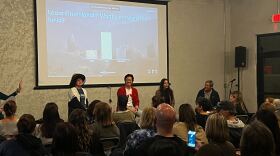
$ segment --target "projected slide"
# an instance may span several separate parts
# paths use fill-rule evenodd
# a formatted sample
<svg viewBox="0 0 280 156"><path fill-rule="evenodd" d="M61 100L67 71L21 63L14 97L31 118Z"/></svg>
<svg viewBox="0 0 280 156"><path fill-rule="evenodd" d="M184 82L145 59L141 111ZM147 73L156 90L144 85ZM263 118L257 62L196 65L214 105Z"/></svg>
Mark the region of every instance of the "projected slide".
<svg viewBox="0 0 280 156"><path fill-rule="evenodd" d="M38 37L38 61L39 85L61 85L68 84L73 73L83 73L88 79L87 83L100 84L110 84L123 82L123 76L128 73L132 73L136 76L135 81L141 83L157 82L163 77L167 77L167 46L166 39L160 39L162 31L159 25L161 21L160 13L162 9L160 9L161 5L142 4L123 2L100 3L100 1L93 2L89 1L51 0L45 0L45 3L38 1L37 8L43 8L44 11L37 13ZM45 20L39 19L38 14L43 16ZM165 33L161 36L166 36L166 28Z"/></svg>

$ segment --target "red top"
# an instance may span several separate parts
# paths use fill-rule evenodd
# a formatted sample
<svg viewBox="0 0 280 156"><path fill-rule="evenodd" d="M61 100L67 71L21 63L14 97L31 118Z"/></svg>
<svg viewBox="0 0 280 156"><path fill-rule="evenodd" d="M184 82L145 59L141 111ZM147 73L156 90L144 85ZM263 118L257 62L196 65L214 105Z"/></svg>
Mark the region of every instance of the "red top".
<svg viewBox="0 0 280 156"><path fill-rule="evenodd" d="M138 110L139 105L139 101L138 92L136 88L132 87L131 86L132 90L132 96L131 94L132 99L132 102L134 107L137 107ZM119 88L117 92L117 96L126 96L126 91L125 86L123 86Z"/></svg>

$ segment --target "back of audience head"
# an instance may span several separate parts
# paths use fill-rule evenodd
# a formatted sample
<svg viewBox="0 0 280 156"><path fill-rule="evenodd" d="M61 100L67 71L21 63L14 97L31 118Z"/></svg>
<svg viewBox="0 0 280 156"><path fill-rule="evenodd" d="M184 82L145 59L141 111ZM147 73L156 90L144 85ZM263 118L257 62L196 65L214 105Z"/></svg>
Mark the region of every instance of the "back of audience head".
<svg viewBox="0 0 280 156"><path fill-rule="evenodd" d="M182 122L186 123L186 124L188 127L188 129L193 131L195 130L196 120L195 113L191 105L189 104L182 104L179 108L179 121Z"/></svg>
<svg viewBox="0 0 280 156"><path fill-rule="evenodd" d="M5 113L6 117L11 117L15 115L17 109L16 102L12 100L10 100L6 102L3 108L3 109Z"/></svg>
<svg viewBox="0 0 280 156"><path fill-rule="evenodd" d="M128 98L127 96L121 95L122 96L118 96L118 100L117 105L118 103L118 108L120 111L124 111L127 110L127 106Z"/></svg>
<svg viewBox="0 0 280 156"><path fill-rule="evenodd" d="M278 120L276 116L273 112L266 110L259 110L256 114L256 116L257 120L261 122L267 126L272 133L273 135L275 144L277 148L276 149L277 154L280 154L280 131L278 123Z"/></svg>
<svg viewBox="0 0 280 156"><path fill-rule="evenodd" d="M20 118L17 123L17 126L19 134L30 134L34 132L36 125L35 119L32 115L28 114L23 114Z"/></svg>
<svg viewBox="0 0 280 156"><path fill-rule="evenodd" d="M184 151L182 151L182 150L176 142L169 139L159 139L161 140L156 140L149 148L148 152L148 156L184 156Z"/></svg>
<svg viewBox="0 0 280 156"><path fill-rule="evenodd" d="M168 104L163 103L158 106L156 110L156 127L159 132L160 130L165 132L168 133L172 132L173 125L175 122L176 118L176 114L174 108Z"/></svg>
<svg viewBox="0 0 280 156"><path fill-rule="evenodd" d="M265 100L265 102L268 102L272 104L274 100L274 98L272 97L267 97Z"/></svg>
<svg viewBox="0 0 280 156"><path fill-rule="evenodd" d="M94 114L95 105L100 102L102 101L99 100L93 100L89 105L87 110L87 114L89 117L93 117L94 116L93 112Z"/></svg>
<svg viewBox="0 0 280 156"><path fill-rule="evenodd" d="M198 99L196 101L197 106L199 107L205 112L212 110L212 106L210 101L207 99L203 97L198 97Z"/></svg>
<svg viewBox="0 0 280 156"><path fill-rule="evenodd" d="M60 117L58 110L58 106L54 103L47 103L44 109L43 114L43 122L41 128L42 134L44 137L51 138L53 134L55 127L57 123L62 121L62 119Z"/></svg>
<svg viewBox="0 0 280 156"><path fill-rule="evenodd" d="M280 99L274 99L273 102L273 104L278 111L280 108Z"/></svg>
<svg viewBox="0 0 280 156"><path fill-rule="evenodd" d="M142 111L140 126L143 129L155 129L155 123L156 117L155 112L155 108L151 107L146 107L145 109L144 107L143 113Z"/></svg>
<svg viewBox="0 0 280 156"><path fill-rule="evenodd" d="M206 133L206 135L210 143L214 142L215 143L222 143L226 142L229 138L229 130L227 124L227 120L221 115L217 113L210 115L207 120L205 129Z"/></svg>
<svg viewBox="0 0 280 156"><path fill-rule="evenodd" d="M79 150L84 151L89 151L89 146L91 138L90 137L91 133L90 135L89 129L87 123L86 112L84 110L80 109L76 109L70 113L69 121L76 129L76 130L78 137L78 144Z"/></svg>
<svg viewBox="0 0 280 156"><path fill-rule="evenodd" d="M95 120L95 121L103 126L108 126L112 125L113 121L112 116L112 109L109 104L108 104L104 102L100 102L96 104L94 112Z"/></svg>
<svg viewBox="0 0 280 156"><path fill-rule="evenodd" d="M274 154L275 146L272 133L271 132L264 124L258 121L255 121L248 125L247 125L243 131L242 137L241 138L240 145L241 155L244 156L273 156Z"/></svg>
<svg viewBox="0 0 280 156"><path fill-rule="evenodd" d="M78 137L75 128L71 123L62 122L62 123L57 124L53 137L53 141L52 150L53 155L74 155L76 151L77 153L78 147L78 141L77 143Z"/></svg>
<svg viewBox="0 0 280 156"><path fill-rule="evenodd" d="M230 101L234 103L243 103L243 99L242 94L240 91L234 91L230 93Z"/></svg>
<svg viewBox="0 0 280 156"><path fill-rule="evenodd" d="M197 151L196 156L224 156L221 149L218 145L210 143L210 144L203 145L200 149L199 147L198 153Z"/></svg>
<svg viewBox="0 0 280 156"><path fill-rule="evenodd" d="M153 96L152 99L152 105L154 108L158 108L156 107L162 103L164 103L164 97L160 96Z"/></svg>
<svg viewBox="0 0 280 156"><path fill-rule="evenodd" d="M271 103L269 102L265 102L260 105L259 110L268 110L272 112L275 112L276 110L275 106Z"/></svg>
<svg viewBox="0 0 280 156"><path fill-rule="evenodd" d="M222 101L218 103L217 108L218 112L226 118L231 117L229 116L233 116L237 113L236 112L235 108L232 102L228 101Z"/></svg>

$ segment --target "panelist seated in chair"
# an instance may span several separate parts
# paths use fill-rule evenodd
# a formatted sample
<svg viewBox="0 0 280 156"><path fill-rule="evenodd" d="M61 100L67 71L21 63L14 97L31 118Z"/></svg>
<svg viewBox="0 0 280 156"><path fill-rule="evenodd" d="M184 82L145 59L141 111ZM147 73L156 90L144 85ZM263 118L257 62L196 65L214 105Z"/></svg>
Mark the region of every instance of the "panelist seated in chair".
<svg viewBox="0 0 280 156"><path fill-rule="evenodd" d="M135 122L135 114L131 111L127 109L127 106L128 98L129 97L120 95L119 97L118 95L118 111L114 112L113 115L113 119L116 124L118 124L120 122Z"/></svg>

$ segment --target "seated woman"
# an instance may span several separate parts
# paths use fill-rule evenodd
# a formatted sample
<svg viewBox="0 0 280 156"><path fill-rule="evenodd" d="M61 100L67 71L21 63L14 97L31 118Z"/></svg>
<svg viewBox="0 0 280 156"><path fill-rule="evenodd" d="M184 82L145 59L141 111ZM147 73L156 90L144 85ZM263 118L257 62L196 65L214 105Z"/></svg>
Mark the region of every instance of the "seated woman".
<svg viewBox="0 0 280 156"><path fill-rule="evenodd" d="M208 117L211 113L210 111L212 110L212 106L209 100L205 98L201 97L198 97L197 101L196 99L196 118L197 124L203 127L203 129L205 129L205 125Z"/></svg>
<svg viewBox="0 0 280 156"><path fill-rule="evenodd" d="M77 135L75 127L70 123L66 122L60 122L62 123L58 123L56 127L53 135L52 152L53 156L75 156L75 153L78 152L78 135Z"/></svg>
<svg viewBox="0 0 280 156"><path fill-rule="evenodd" d="M4 106L5 118L1 120L0 121L0 135L5 137L6 139L10 139L14 138L14 136L18 134L17 126L16 125L18 121L18 119L15 114L16 112L17 107L15 101L8 101Z"/></svg>
<svg viewBox="0 0 280 156"><path fill-rule="evenodd" d="M112 109L109 104L108 104L104 102L100 102L96 104L94 111L95 123L93 123L93 130L97 135L97 137L101 138L120 137L120 133L119 129L113 121L112 118Z"/></svg>
<svg viewBox="0 0 280 156"><path fill-rule="evenodd" d="M237 91L233 91L230 95L230 102L232 102L235 107L236 111L236 115L241 115L248 114L248 111L244 102L242 96L241 92Z"/></svg>
<svg viewBox="0 0 280 156"><path fill-rule="evenodd" d="M179 122L176 122L173 126L173 133L183 140L187 142L188 142L188 135L187 135L189 130L197 132L196 133L196 141L200 143L201 144L207 144L208 142L206 135L202 127L196 123L195 113L190 104L182 104L179 108Z"/></svg>
<svg viewBox="0 0 280 156"><path fill-rule="evenodd" d="M102 101L98 100L93 100L89 105L87 111L86 110L87 116L87 120L89 124L93 124L94 122L94 109L96 104Z"/></svg>
<svg viewBox="0 0 280 156"><path fill-rule="evenodd" d="M35 136L41 139L43 145L48 145L52 144L53 136L54 131L57 124L64 121L60 118L60 116L58 110L58 106L54 103L47 103L45 107L43 112L43 116L42 123L37 125L35 129Z"/></svg>
<svg viewBox="0 0 280 156"><path fill-rule="evenodd" d="M128 110L127 111L127 107L128 97L126 96L118 96L118 111L113 113L113 120L117 125L120 122L135 122L135 115L132 111Z"/></svg>
<svg viewBox="0 0 280 156"><path fill-rule="evenodd" d="M143 110L140 123L140 127L141 129L135 131L127 137L126 147L125 148L124 155L127 156L134 155L134 151L135 152L137 147L144 141L149 138L153 137L156 133L155 129L155 119L156 121L155 112L155 108L151 107L147 107Z"/></svg>
<svg viewBox="0 0 280 156"><path fill-rule="evenodd" d="M213 143L219 146L222 151L223 155L230 156L235 156L235 148L233 144L228 141L229 139L229 130L227 124L227 120L221 115L217 113L213 114L208 117L205 130L207 138L209 142L209 143Z"/></svg>
<svg viewBox="0 0 280 156"><path fill-rule="evenodd" d="M117 96L128 96L128 100L127 105L128 109L136 113L138 111L139 105L139 100L138 93L137 89L132 86L133 84L134 78L132 74L126 74L124 78L125 83L124 86L120 87L117 92Z"/></svg>
<svg viewBox="0 0 280 156"><path fill-rule="evenodd" d="M160 87L159 88L156 92L155 95L159 97L162 97L164 99L164 103L170 104L173 108L175 104L174 94L173 91L170 87L170 84L168 79L164 78L163 78L160 83Z"/></svg>
<svg viewBox="0 0 280 156"><path fill-rule="evenodd" d="M72 123L76 130L78 137L77 144L78 142L78 151L81 152L87 152L93 155L104 155L104 152L103 147L99 140L96 136L94 136L92 131L89 128L86 117L86 112L80 109L76 109L70 114L69 121L71 123Z"/></svg>

